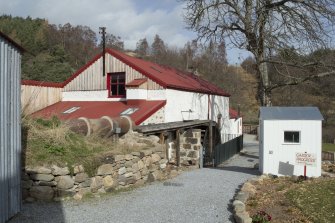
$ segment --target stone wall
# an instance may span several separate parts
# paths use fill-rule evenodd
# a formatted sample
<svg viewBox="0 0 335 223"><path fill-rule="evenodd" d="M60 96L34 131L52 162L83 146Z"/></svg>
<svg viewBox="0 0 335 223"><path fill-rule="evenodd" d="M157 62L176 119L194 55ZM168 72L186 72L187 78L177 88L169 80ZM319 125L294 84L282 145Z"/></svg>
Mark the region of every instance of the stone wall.
<svg viewBox="0 0 335 223"><path fill-rule="evenodd" d="M188 129L180 135L179 140L180 140L179 144L180 152L180 164L184 166L199 166L200 149L202 145L201 144L201 130L199 129ZM176 147L177 143L172 141L169 145L171 151L171 155L170 162L176 163Z"/></svg>
<svg viewBox="0 0 335 223"><path fill-rule="evenodd" d="M159 149L149 149L124 155L116 155L112 157L105 163L98 167L96 175L90 178L82 165L75 165L71 175L68 167L59 167L55 165L50 166L28 167L24 168L22 176L22 185L23 199L31 202L35 200L56 200L62 197L72 197L75 199L81 199L85 194L92 193L103 193L133 186L139 186L149 182L166 178L170 176L174 176L178 174L176 170L169 166L164 152Z"/></svg>

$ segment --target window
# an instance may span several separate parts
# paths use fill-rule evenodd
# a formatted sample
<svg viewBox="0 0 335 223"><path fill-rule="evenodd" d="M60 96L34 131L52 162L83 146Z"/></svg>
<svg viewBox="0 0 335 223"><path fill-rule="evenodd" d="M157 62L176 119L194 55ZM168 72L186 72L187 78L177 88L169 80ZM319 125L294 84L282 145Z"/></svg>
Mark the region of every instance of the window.
<svg viewBox="0 0 335 223"><path fill-rule="evenodd" d="M73 107L63 112L63 114L69 114L74 112L79 109L81 108L79 107Z"/></svg>
<svg viewBox="0 0 335 223"><path fill-rule="evenodd" d="M126 97L126 93L125 84L126 80L125 79L125 74L124 72L122 73L109 73L107 77L107 86L109 94L107 95L110 97Z"/></svg>
<svg viewBox="0 0 335 223"><path fill-rule="evenodd" d="M137 111L139 109L137 108L129 108L124 111L119 114L121 115L130 115Z"/></svg>
<svg viewBox="0 0 335 223"><path fill-rule="evenodd" d="M298 131L284 131L284 143L300 143L300 132Z"/></svg>

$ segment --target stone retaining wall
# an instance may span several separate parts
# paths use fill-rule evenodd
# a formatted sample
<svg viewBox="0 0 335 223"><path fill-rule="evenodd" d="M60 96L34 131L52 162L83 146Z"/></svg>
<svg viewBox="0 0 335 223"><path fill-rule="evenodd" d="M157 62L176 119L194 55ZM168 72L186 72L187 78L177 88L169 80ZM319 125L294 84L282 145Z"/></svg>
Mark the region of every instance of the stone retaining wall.
<svg viewBox="0 0 335 223"><path fill-rule="evenodd" d="M147 182L151 182L169 177L175 176L179 173L173 167L168 165L168 161L165 158L165 153L160 150L157 151L150 149L125 155L116 155L110 158L108 162L98 167L96 175L90 178L82 165L77 165L73 167L72 175L68 167L60 167L55 165L49 166L28 167L24 168L22 176L22 186L23 200L29 201L42 200L56 200L62 197L72 197L79 200L87 193L103 193L131 186L140 186Z"/></svg>

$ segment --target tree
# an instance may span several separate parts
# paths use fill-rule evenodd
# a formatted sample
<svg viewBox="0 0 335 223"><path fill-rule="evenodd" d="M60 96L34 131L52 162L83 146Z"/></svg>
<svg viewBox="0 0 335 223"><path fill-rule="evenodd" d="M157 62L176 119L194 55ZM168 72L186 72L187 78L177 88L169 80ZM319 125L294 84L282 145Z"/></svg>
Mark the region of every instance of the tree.
<svg viewBox="0 0 335 223"><path fill-rule="evenodd" d="M137 42L136 47L136 53L141 56L143 57L148 55L149 51L149 45L146 38L142 38L144 39L141 39Z"/></svg>
<svg viewBox="0 0 335 223"><path fill-rule="evenodd" d="M105 37L106 39L105 40L106 48L111 48L121 51L125 50L124 49L124 43L121 38L120 36L116 36L112 34L108 33L106 33L106 37ZM100 42L100 48L101 46L102 42L101 44Z"/></svg>
<svg viewBox="0 0 335 223"><path fill-rule="evenodd" d="M157 33L154 38L154 40L151 46L151 55L154 57L155 61L155 62L159 63L163 62L163 59L166 52L166 47L164 42Z"/></svg>
<svg viewBox="0 0 335 223"><path fill-rule="evenodd" d="M335 72L332 66L328 66L320 62L298 64L294 61L286 62L276 60L272 61L272 55L276 54L279 49L294 47L300 52L308 52L308 49L315 49L326 45L333 32L332 28L335 24L335 0L236 0L184 0L186 3L185 19L189 27L197 32L200 38L211 39L211 38L228 39L233 46L250 51L253 55L256 61L256 67L257 75L260 78L258 95L261 105L271 106L271 93L274 89L289 85L294 85L311 80L329 75L334 74ZM285 83L271 83L269 79L267 63L276 64L281 64L287 66L294 66L308 69L319 67L327 68L327 70L320 73L309 73L309 76L289 78ZM285 74L289 77L291 74Z"/></svg>

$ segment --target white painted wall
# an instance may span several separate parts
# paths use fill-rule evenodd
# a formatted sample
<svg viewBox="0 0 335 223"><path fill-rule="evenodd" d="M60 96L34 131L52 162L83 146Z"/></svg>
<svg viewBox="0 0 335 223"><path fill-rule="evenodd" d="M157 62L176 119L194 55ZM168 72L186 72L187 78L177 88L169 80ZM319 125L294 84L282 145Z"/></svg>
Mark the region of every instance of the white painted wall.
<svg viewBox="0 0 335 223"><path fill-rule="evenodd" d="M118 101L125 100L125 98L108 98L108 91L106 90L100 90L96 91L66 91L62 92L62 101Z"/></svg>
<svg viewBox="0 0 335 223"><path fill-rule="evenodd" d="M226 134L230 134L231 128L229 117L229 98L221 96L213 95L209 96L205 94L167 89L166 92L166 98L167 102L165 108L165 122L173 122L187 120L208 120L208 103L210 98L210 108L209 112L211 120L217 121L218 114L222 114L221 131L222 135Z"/></svg>
<svg viewBox="0 0 335 223"><path fill-rule="evenodd" d="M147 100L166 100L166 91L165 89L163 90L148 90L147 93Z"/></svg>
<svg viewBox="0 0 335 223"><path fill-rule="evenodd" d="M231 129L230 130L230 134L241 135L242 133L242 117L235 119L233 118L229 120Z"/></svg>
<svg viewBox="0 0 335 223"><path fill-rule="evenodd" d="M263 153L260 157L260 171L263 173L269 173L279 175L288 175L280 173L279 166L281 161L282 168L286 164L294 165L293 175L304 175L304 165L296 165L295 158L297 152L304 153L304 152L317 154L317 162L315 167L307 166L307 176L312 177L316 177L321 176L321 162L322 130L321 121L309 120L292 120L288 121L284 120L265 120L261 122L260 147L260 153ZM290 144L284 143L284 131L300 131L300 144Z"/></svg>
<svg viewBox="0 0 335 223"><path fill-rule="evenodd" d="M128 89L130 88L126 89L126 96L127 100L147 100L148 94L148 90L144 89Z"/></svg>

